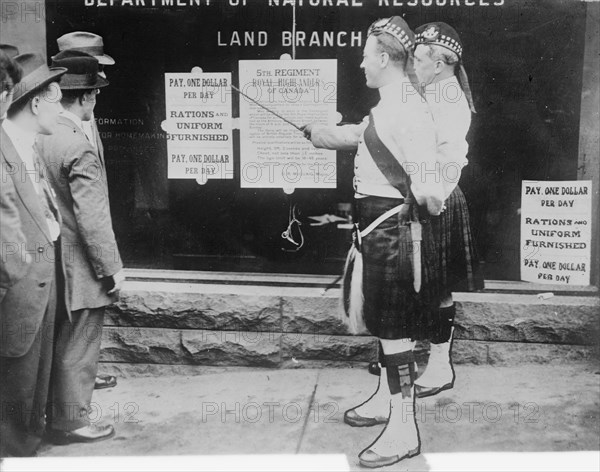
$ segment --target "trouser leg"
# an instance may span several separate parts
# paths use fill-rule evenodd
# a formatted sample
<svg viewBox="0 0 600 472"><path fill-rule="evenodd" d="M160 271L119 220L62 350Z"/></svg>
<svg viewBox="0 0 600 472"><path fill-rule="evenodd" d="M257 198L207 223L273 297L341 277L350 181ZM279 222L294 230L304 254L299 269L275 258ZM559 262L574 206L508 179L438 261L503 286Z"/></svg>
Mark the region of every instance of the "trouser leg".
<svg viewBox="0 0 600 472"><path fill-rule="evenodd" d="M105 307L91 309L86 309L72 312L70 321L64 312L60 323L55 344L55 352L52 375L52 398L51 425L52 429L64 431L72 431L89 425L88 410L91 402L98 365Z"/></svg>
<svg viewBox="0 0 600 472"><path fill-rule="evenodd" d="M10 357L0 357L0 456L30 456L34 454L41 441L45 426L45 413L48 397L52 359L56 302L56 286L54 281L42 323L28 352L23 356L14 358Z"/></svg>

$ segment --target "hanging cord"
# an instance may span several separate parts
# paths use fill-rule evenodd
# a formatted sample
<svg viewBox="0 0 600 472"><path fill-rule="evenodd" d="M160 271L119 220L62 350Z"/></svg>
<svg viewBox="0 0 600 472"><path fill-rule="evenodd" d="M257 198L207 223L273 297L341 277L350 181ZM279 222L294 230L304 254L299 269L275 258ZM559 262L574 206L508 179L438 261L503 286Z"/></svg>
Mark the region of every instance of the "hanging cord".
<svg viewBox="0 0 600 472"><path fill-rule="evenodd" d="M304 243L304 236L300 226L302 224L296 217L296 204L291 204L290 202L290 207L288 220L288 224L287 228L281 235L282 238L287 240L297 247L289 250L282 248L282 250L289 252L297 252L303 247ZM299 237L299 241L298 243L294 237L293 231L294 225L296 225Z"/></svg>

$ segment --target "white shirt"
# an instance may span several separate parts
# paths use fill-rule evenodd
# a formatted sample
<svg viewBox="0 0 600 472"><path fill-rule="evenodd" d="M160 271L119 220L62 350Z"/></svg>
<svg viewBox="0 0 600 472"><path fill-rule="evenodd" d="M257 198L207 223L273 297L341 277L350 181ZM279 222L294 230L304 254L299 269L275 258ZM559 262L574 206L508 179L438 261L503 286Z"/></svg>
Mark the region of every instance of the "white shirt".
<svg viewBox="0 0 600 472"><path fill-rule="evenodd" d="M92 116L90 120L88 121L83 121L82 124L82 128L84 132L88 138L93 147L96 147L96 137L92 126L95 119L93 113Z"/></svg>
<svg viewBox="0 0 600 472"><path fill-rule="evenodd" d="M36 156L34 148L36 137L36 133L25 130L14 124L11 120L7 119L2 122L3 128L10 139L20 157L24 167L20 169L20 177L23 178L26 174L31 181L37 193L40 194L40 171L39 166L36 161Z"/></svg>
<svg viewBox="0 0 600 472"><path fill-rule="evenodd" d="M440 211L444 191L436 161L436 131L429 107L406 78L389 84L379 89L381 100L372 110L373 117L377 133L383 143L397 159L411 178L411 189L418 203L422 205L435 200L439 206L437 212L428 205L430 211L436 213ZM367 116L361 124L336 127L314 126L311 135L311 142L317 147L341 150L358 148L355 160L355 187L356 197L373 196L396 198L404 197L388 180L380 170L370 154L364 142L364 132L370 120Z"/></svg>
<svg viewBox="0 0 600 472"><path fill-rule="evenodd" d="M444 186L445 199L449 196L457 185L460 178L462 168L468 164L466 156L468 152L468 145L466 138L471 122L471 111L462 89L456 77L454 76L426 86L425 97L430 107L436 127L437 141L437 161L440 165L440 171Z"/></svg>
<svg viewBox="0 0 600 472"><path fill-rule="evenodd" d="M40 174L41 170L36 160L36 155L34 147L37 134L21 128L8 119L1 122L4 130L10 139L18 154L23 164L21 171L20 178L29 177L39 198L46 198L43 192ZM60 226L55 218L46 218L51 237L55 242L60 234ZM48 183L46 183L48 190L52 191Z"/></svg>

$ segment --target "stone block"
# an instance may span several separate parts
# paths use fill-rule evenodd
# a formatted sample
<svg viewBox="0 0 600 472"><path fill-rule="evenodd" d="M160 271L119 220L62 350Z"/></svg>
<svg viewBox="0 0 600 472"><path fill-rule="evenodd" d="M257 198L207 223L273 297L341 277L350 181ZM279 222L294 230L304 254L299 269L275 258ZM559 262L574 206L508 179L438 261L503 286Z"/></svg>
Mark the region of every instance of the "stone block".
<svg viewBox="0 0 600 472"><path fill-rule="evenodd" d="M280 333L273 332L211 331L186 330L182 332L182 347L186 352L191 364L200 365L228 366L233 365L263 367L277 367L280 361Z"/></svg>
<svg viewBox="0 0 600 472"><path fill-rule="evenodd" d="M271 331L280 329L280 297L264 292L254 286L254 290L223 290L223 286L214 291L210 285L166 284L151 283L156 286L156 290L136 288L124 291L119 301L107 308L106 325L171 328L243 331ZM176 290L169 286L177 286Z"/></svg>
<svg viewBox="0 0 600 472"><path fill-rule="evenodd" d="M165 364L185 364L185 352L182 348L181 339L181 332L177 330L119 327L105 327L103 331L100 360L106 362L144 363Z"/></svg>
<svg viewBox="0 0 600 472"><path fill-rule="evenodd" d="M600 301L597 297L563 296L553 297L546 300L540 300L534 295L504 294L478 294L458 294L455 298L457 306L456 326L455 333L457 339L468 339L472 340L583 345L594 345L600 334L598 315L600 311Z"/></svg>
<svg viewBox="0 0 600 472"><path fill-rule="evenodd" d="M101 349L101 361L150 364L186 364L191 365L276 367L280 360L280 334L271 332L246 332L194 330L180 330L128 327L105 327Z"/></svg>
<svg viewBox="0 0 600 472"><path fill-rule="evenodd" d="M593 346L579 346L539 343L498 342L455 340L453 344L452 357L454 363L459 364L512 366L520 364L532 363L539 364L566 364L596 358L597 353Z"/></svg>
<svg viewBox="0 0 600 472"><path fill-rule="evenodd" d="M328 334L333 335L352 335L343 320L343 313L338 296L286 296L282 302L282 328L284 332L302 333L312 335L324 335ZM361 333L361 335L368 335L367 331ZM339 290L334 291L338 294Z"/></svg>
<svg viewBox="0 0 600 472"><path fill-rule="evenodd" d="M339 336L323 334L282 333L282 355L284 359L328 360L349 361L371 361L377 359L377 340L369 336Z"/></svg>

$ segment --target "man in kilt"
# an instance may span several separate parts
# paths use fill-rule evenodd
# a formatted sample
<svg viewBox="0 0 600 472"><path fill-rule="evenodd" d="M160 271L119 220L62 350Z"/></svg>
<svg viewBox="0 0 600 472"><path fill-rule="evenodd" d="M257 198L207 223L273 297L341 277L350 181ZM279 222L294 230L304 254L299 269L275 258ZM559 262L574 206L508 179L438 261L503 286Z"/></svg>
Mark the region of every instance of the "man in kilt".
<svg viewBox="0 0 600 472"><path fill-rule="evenodd" d="M386 427L373 443L359 454L360 463L370 468L389 465L420 453L420 440L414 416L414 392L415 364L413 352L415 341L424 337L428 328L438 319L439 295L437 254L429 216L439 214L443 205L444 190L436 165L436 145L435 126L427 104L418 93L407 76L407 66L414 44L414 35L402 18L397 16L377 21L370 27L361 65L366 77L367 87L379 89L381 100L361 124L332 127L310 124L303 129L315 147L331 149L356 149L354 182L356 217L360 231L356 240L363 266L355 263L349 299L364 298L361 310L353 310L351 301L349 311L359 312L369 332L380 339L387 367L382 368L377 389L369 399L344 413L344 421L352 426L369 426L386 423ZM362 289L357 297L355 281L362 276Z"/></svg>
<svg viewBox="0 0 600 472"><path fill-rule="evenodd" d="M414 71L422 94L428 102L436 125L437 137L437 158L444 187L445 209L439 216L433 217L431 221L439 253L439 274L441 302L438 319L429 327L427 336L430 341L430 355L426 370L415 382L416 396L420 398L431 396L453 387L455 376L451 360L451 350L453 327L456 312L451 292L481 290L485 286L470 226L468 210L464 195L458 185L462 169L467 163L468 144L466 138L471 122L471 113L475 113L467 76L462 63L462 44L456 31L444 22L435 22L419 26L415 31ZM378 374L380 366L386 365L380 346L379 365L375 362L368 367L371 373Z"/></svg>
<svg viewBox="0 0 600 472"><path fill-rule="evenodd" d="M414 68L423 94L430 106L437 129L437 158L444 186L445 210L431 220L439 250L441 302L438 321L433 324L429 333L430 355L426 370L416 381L416 397L427 397L453 387L454 375L450 353L454 320L456 312L451 292L483 290L483 279L470 226L468 210L464 195L458 185L462 169L467 163L468 144L466 138L471 122L471 113L475 111L466 73L461 63L462 55L462 44L456 31L446 23L436 22L423 25L415 30Z"/></svg>

